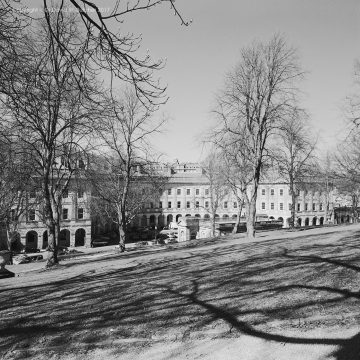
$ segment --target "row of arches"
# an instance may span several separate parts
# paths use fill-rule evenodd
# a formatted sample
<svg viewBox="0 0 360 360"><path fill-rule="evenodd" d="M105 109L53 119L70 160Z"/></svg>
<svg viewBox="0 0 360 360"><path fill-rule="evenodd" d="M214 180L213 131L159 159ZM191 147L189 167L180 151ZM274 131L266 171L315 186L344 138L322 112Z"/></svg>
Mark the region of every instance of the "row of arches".
<svg viewBox="0 0 360 360"><path fill-rule="evenodd" d="M27 232L25 238L25 247L29 249L38 249L40 246L42 249L46 249L48 245L48 234L45 230L42 235L42 245L39 244L39 236L37 232L32 230ZM70 236L70 232L67 228L60 231L59 242L58 246L65 247L70 247L71 245ZM85 246L85 238L86 234L85 229L80 228L75 231L75 241L74 246Z"/></svg>

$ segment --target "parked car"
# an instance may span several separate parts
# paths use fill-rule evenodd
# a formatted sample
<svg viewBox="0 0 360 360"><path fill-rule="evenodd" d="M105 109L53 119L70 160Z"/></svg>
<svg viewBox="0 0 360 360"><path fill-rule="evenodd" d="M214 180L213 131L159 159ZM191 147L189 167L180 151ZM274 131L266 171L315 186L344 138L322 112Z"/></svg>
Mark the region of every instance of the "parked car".
<svg viewBox="0 0 360 360"><path fill-rule="evenodd" d="M104 246L109 245L110 241L109 239L105 238L94 238L96 239L92 239L91 243L91 247L93 247Z"/></svg>
<svg viewBox="0 0 360 360"><path fill-rule="evenodd" d="M37 248L25 247L22 252L27 253L36 253L40 252L40 249Z"/></svg>

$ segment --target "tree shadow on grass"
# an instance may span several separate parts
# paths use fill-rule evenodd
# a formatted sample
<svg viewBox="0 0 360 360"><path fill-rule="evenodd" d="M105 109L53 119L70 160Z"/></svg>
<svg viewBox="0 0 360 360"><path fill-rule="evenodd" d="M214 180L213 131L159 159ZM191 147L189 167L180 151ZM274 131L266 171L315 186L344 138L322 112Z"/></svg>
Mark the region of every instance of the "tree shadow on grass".
<svg viewBox="0 0 360 360"><path fill-rule="evenodd" d="M76 355L79 348L86 349L97 347L111 349L117 356L128 349L122 345L113 346L111 342L121 339L145 339L150 345L154 334L166 340L169 333L181 340L188 331L205 331L213 326L226 324L226 330L235 329L244 334L275 342L314 345L334 345L340 347L334 356L339 360L356 360L358 335L350 339L332 338L306 338L278 335L265 326L273 321L284 321L288 327L302 317L311 320L311 314L330 320L330 325L337 321L337 315L344 307L349 306L349 317L357 311L359 292L323 281L337 277L339 268L357 274L357 265L348 262L349 255L338 251L341 261L334 257L327 261L335 248L331 243L321 246L285 240L271 242L241 245L228 244L222 247L203 249L174 249L163 256L155 257L153 253L142 257L136 266L121 267L120 258L111 258L110 268L102 267L102 260L95 261L96 271L89 271L67 279L19 288L2 289L1 295L5 300L0 309L0 348L7 350L7 359L13 358L12 350L27 349L27 357L36 356L52 349L60 356L66 351L73 351ZM289 251L284 253L284 246L292 251L289 258ZM355 277L350 285L359 283ZM69 275L73 267L67 267ZM324 308L329 311L323 315Z"/></svg>

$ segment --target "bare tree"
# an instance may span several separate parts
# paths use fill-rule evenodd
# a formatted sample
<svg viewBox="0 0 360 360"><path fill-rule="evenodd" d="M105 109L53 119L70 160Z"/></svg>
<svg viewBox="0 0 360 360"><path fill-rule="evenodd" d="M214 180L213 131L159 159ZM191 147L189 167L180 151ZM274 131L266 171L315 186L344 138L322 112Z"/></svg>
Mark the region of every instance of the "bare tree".
<svg viewBox="0 0 360 360"><path fill-rule="evenodd" d="M250 47L242 50L240 63L227 75L224 89L218 97L217 115L220 120L219 131L231 134L234 140L238 139L242 146L242 155L249 167L249 181L245 194L247 221L247 236L255 237L256 203L258 186L261 173L268 154L269 140L283 120L291 114L296 105L297 93L297 80L301 78L303 74L300 68L295 50L287 45L284 39L275 35L267 44L256 43Z"/></svg>
<svg viewBox="0 0 360 360"><path fill-rule="evenodd" d="M93 201L95 205L94 210L99 207L104 209L104 214L118 227L120 236L120 250L125 251L125 245L128 235L128 226L141 209L145 201L151 198L155 191L157 193L164 183L164 178L153 168L156 162L150 141L151 135L159 130L164 122L163 118L157 121L152 118L152 113L143 105L134 92L125 91L123 98L115 100L112 96L109 105L107 115L98 133L103 143L101 158L109 171L102 174L96 166L87 172L94 186Z"/></svg>
<svg viewBox="0 0 360 360"><path fill-rule="evenodd" d="M228 194L229 192L224 171L223 163L220 156L217 152L213 150L209 154L206 158L202 163L202 167L204 174L207 179L209 187L208 195L205 194L205 201L210 202L208 207L205 206L205 210L209 212L211 220L211 226L212 236L216 235L215 234L216 224L216 216L222 202Z"/></svg>
<svg viewBox="0 0 360 360"><path fill-rule="evenodd" d="M17 234L20 218L24 216L31 206L28 200L29 194L36 193L37 188L37 184L32 181L32 165L31 161L25 162L22 156L21 143L13 143L9 137L1 134L0 141L0 166L1 170L0 175L0 223L6 228L7 236L7 249L12 250L17 247L20 249L20 239L16 236ZM36 202L33 199L32 203Z"/></svg>
<svg viewBox="0 0 360 360"><path fill-rule="evenodd" d="M154 71L160 69L164 66L164 60L153 60L149 54L140 55L139 50L141 46L142 36L127 32L124 28L124 21L129 17L141 12L147 11L159 6L169 5L170 10L180 22L180 24L186 26L190 23L184 19L175 4L175 0L136 0L108 2L104 5L102 1L80 0L43 0L41 7L27 9L28 3L22 0L1 0L1 4L12 13L18 13L23 19L32 20L45 19L50 37L63 51L65 56L69 57L78 64L79 71L80 69L85 77L90 68L84 68L82 63L77 57L73 57L73 45L87 53L89 62L93 65L92 69L100 69L111 74L111 86L117 87L117 79L132 86L139 99L148 107L156 106L166 101L165 92L166 88L160 84L158 80L152 76ZM72 43L72 47L58 34L56 22L51 21L51 16L56 13L58 18L69 13L73 14L78 22L79 26L86 36L79 41Z"/></svg>
<svg viewBox="0 0 360 360"><path fill-rule="evenodd" d="M82 41L81 35L74 19L70 16L65 17L61 14L54 14L51 19L56 25L54 29L56 35L72 54L71 58L67 56L58 42L54 41L46 26L40 27L32 34L24 35L23 49L16 49L18 55L0 70L0 91L3 110L6 115L6 123L10 133L26 144L26 155L35 162L34 170L42 189L43 205L39 212L43 217L48 233L48 246L49 254L47 266L57 264L57 244L60 228L60 210L62 191L66 189L72 177L77 171L77 158L83 150L82 145L87 143L87 135L91 133L95 119L101 117L98 93L92 77L83 77L84 72L79 69L81 63L82 69L86 69L88 65L88 56L84 48L79 48L76 44Z"/></svg>
<svg viewBox="0 0 360 360"><path fill-rule="evenodd" d="M335 156L335 165L336 187L341 194L349 196L351 199L351 204L354 222L358 222L358 210L360 191L360 142L356 133L352 133L338 146L338 150Z"/></svg>
<svg viewBox="0 0 360 360"><path fill-rule="evenodd" d="M294 227L296 211L295 207L297 194L296 187L308 177L314 166L314 152L317 140L312 137L310 129L306 122L306 114L300 109L294 109L293 114L283 120L280 125L274 146L273 154L279 173L285 180L288 183L291 196L291 214L290 227Z"/></svg>

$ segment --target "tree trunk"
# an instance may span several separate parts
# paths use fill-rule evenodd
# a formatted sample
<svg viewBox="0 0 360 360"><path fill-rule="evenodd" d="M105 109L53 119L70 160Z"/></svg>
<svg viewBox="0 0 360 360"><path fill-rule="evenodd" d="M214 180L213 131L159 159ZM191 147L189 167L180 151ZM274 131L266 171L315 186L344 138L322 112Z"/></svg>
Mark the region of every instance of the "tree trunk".
<svg viewBox="0 0 360 360"><path fill-rule="evenodd" d="M57 244L56 229L55 223L50 219L46 219L46 224L48 236L48 246L47 251L48 249L48 254L46 266L48 268L58 264Z"/></svg>
<svg viewBox="0 0 360 360"><path fill-rule="evenodd" d="M211 227L212 237L216 236L215 235L216 225L216 221L215 214L213 214L211 220Z"/></svg>
<svg viewBox="0 0 360 360"><path fill-rule="evenodd" d="M232 234L236 234L241 220L241 214L244 201L242 200L238 200L238 207L239 205L237 217L233 230L232 229Z"/></svg>
<svg viewBox="0 0 360 360"><path fill-rule="evenodd" d="M247 217L246 222L247 228L247 237L251 239L255 239L255 232L256 212L256 195L252 194L252 195L249 201L248 200L246 205Z"/></svg>
<svg viewBox="0 0 360 360"><path fill-rule="evenodd" d="M127 235L126 216L123 210L120 215L119 224L119 244L120 252L125 252L125 244L127 239Z"/></svg>

